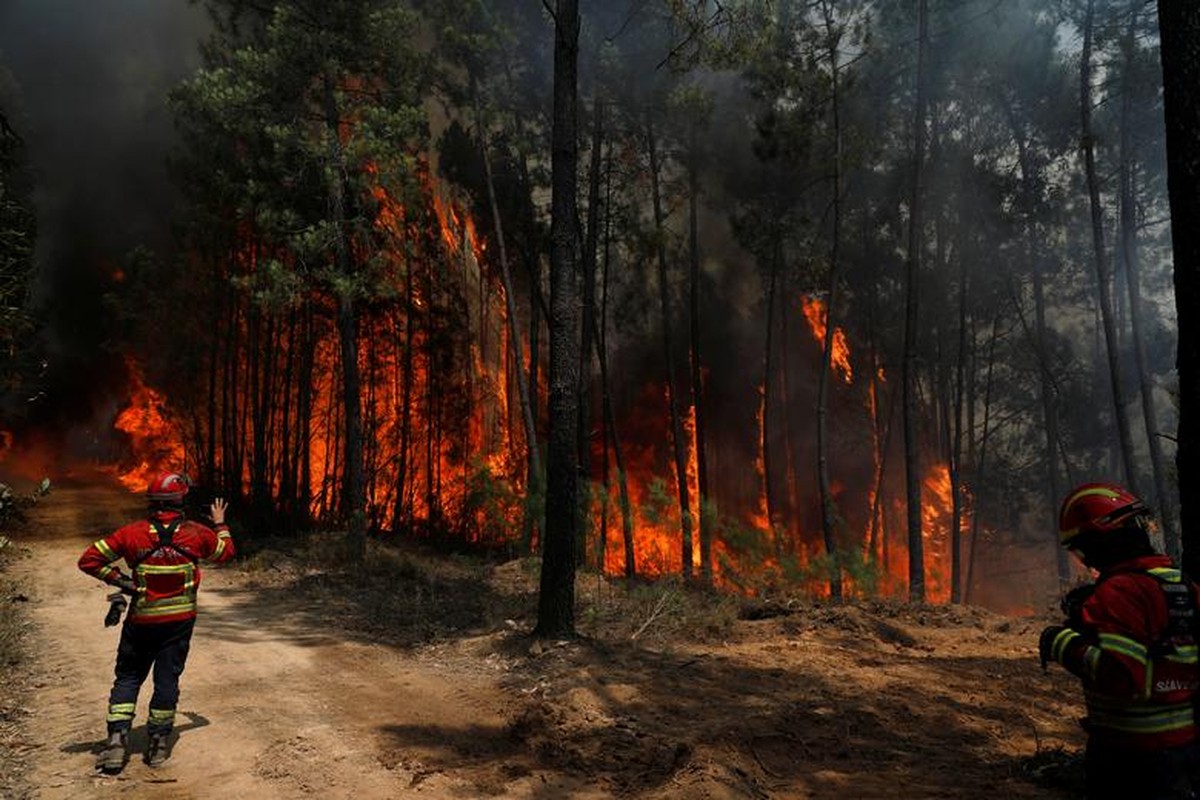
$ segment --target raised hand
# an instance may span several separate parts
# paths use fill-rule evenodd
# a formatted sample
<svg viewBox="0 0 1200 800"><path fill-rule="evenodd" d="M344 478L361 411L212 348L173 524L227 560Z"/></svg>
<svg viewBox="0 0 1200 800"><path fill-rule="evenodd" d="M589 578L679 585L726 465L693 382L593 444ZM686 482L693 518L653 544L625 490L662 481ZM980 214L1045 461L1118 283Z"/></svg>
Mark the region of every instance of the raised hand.
<svg viewBox="0 0 1200 800"><path fill-rule="evenodd" d="M214 524L219 525L225 523L225 512L228 504L220 497L214 499L210 507L210 517Z"/></svg>

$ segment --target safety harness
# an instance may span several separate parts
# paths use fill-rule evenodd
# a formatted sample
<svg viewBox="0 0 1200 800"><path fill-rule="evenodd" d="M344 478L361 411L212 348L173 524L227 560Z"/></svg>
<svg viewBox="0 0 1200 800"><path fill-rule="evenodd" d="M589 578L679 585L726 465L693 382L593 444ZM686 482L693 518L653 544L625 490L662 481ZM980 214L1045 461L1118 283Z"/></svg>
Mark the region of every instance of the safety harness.
<svg viewBox="0 0 1200 800"><path fill-rule="evenodd" d="M166 548L172 550L188 559L194 566L200 560L185 549L173 541L174 536L184 521L184 517L180 516L165 524L154 518L149 519L149 523L155 532L158 539L158 545L145 553L134 563L130 565L132 570L136 571L137 567L148 558Z"/></svg>
<svg viewBox="0 0 1200 800"><path fill-rule="evenodd" d="M1195 645L1197 641L1197 607L1190 583L1177 568L1150 568L1145 573L1155 578L1163 594L1167 609L1168 621L1162 633L1147 649L1152 657L1166 655L1177 651L1180 646Z"/></svg>

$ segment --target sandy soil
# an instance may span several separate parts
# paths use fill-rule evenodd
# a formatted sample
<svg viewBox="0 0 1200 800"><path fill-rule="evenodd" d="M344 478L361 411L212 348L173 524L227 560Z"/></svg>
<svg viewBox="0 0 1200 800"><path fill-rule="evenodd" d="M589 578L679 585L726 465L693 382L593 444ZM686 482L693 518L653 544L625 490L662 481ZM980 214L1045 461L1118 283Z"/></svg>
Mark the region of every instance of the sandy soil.
<svg viewBox="0 0 1200 800"><path fill-rule="evenodd" d="M32 532L20 540L25 553L12 568L29 588L28 608L34 621L32 679L20 741L32 798L472 798L949 798L954 797L1061 798L1073 795L1056 787L1064 754L1081 747L1079 692L1061 670L1043 674L1036 662L1036 633L1049 619L1009 619L971 608L916 608L883 604L795 606L761 621L736 620L699 635L656 635L657 621L629 640L644 618L613 621L613 591L581 590L581 626L589 638L568 643L531 644L528 612L462 615L460 606L530 609L528 571L505 565L491 570L479 585L421 583L424 601L410 601L421 616L444 607L445 617L424 622L422 637L372 636L370 613L310 590L302 573L261 569L267 553L239 566L205 571L200 616L182 688L178 740L170 762L153 771L141 762L148 686L140 699L134 738L135 757L119 777L94 773L118 632L102 627L105 587L76 571L75 560L89 542L139 510L138 500L107 484L67 483L34 511Z"/></svg>

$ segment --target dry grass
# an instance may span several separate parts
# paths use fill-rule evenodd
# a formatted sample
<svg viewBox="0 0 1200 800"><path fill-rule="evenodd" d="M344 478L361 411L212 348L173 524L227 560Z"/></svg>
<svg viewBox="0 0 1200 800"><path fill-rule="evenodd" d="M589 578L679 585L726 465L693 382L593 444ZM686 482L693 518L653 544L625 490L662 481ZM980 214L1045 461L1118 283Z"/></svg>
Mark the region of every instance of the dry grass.
<svg viewBox="0 0 1200 800"><path fill-rule="evenodd" d="M22 699L27 676L26 634L30 623L24 607L28 597L27 589L13 577L9 568L19 551L18 547L9 537L0 535L0 603L4 604L0 611L0 796L8 798L22 798L30 796L31 788L22 780L26 771L25 752L25 704Z"/></svg>

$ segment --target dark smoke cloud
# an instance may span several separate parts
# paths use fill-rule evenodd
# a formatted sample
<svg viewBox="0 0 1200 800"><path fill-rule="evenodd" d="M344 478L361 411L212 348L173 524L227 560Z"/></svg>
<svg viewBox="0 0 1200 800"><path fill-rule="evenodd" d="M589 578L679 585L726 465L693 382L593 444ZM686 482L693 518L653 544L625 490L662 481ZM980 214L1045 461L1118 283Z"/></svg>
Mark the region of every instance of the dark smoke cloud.
<svg viewBox="0 0 1200 800"><path fill-rule="evenodd" d="M10 70L18 86L28 149L37 178L39 233L34 299L44 321L50 362L47 393L30 414L36 424L60 429L90 420L106 402L102 392L120 372L119 361L102 346L107 330L101 295L111 288L114 269L131 249L142 244L163 252L170 247L170 222L176 195L169 182L165 162L174 135L165 97L170 88L199 65L198 43L208 28L203 10L184 0L0 0L0 62Z"/></svg>

